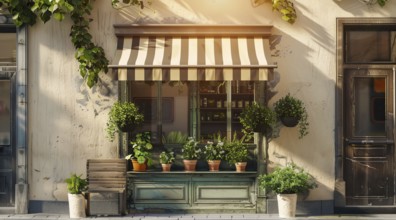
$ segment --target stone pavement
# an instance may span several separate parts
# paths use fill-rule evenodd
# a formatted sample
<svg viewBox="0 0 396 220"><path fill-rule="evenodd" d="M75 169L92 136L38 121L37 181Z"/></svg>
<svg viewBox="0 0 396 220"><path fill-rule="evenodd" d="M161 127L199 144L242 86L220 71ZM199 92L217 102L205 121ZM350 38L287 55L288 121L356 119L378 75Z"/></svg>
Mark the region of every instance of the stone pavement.
<svg viewBox="0 0 396 220"><path fill-rule="evenodd" d="M118 216L95 216L84 218L83 219L113 220L121 219L140 220L218 220L246 220L252 220L261 219L263 220L280 219L277 214L132 214L134 215ZM396 219L396 214L381 214L349 215L341 215L333 214L335 215L311 216L298 216L293 219L301 219L316 220L314 219L322 220L320 219L327 220L335 219L342 220L346 219L349 220L356 220L386 219ZM63 220L70 219L68 215L64 214L51 214L40 213L36 214L27 214L23 215L17 214L0 214L0 220L25 220L29 219L44 220Z"/></svg>

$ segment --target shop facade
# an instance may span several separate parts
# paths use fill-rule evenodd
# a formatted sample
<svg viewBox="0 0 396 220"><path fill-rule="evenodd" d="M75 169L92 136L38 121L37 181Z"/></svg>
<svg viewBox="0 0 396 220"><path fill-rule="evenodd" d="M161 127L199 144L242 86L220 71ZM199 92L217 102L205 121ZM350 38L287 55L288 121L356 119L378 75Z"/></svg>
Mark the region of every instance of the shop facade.
<svg viewBox="0 0 396 220"><path fill-rule="evenodd" d="M0 117L7 116L0 126L0 155L7 163L0 162L1 188L8 197L0 198L1 210L12 212L67 212L67 194L64 180L73 172L85 174L86 160L92 158L121 158L127 153L126 140L132 138L122 134L114 143L107 139L105 130L109 109L116 100L134 101L141 107L147 120L142 129L152 132L154 142L161 148L161 136L178 129L204 141L216 134L229 138L236 132L240 134L241 125L236 119L241 110L255 101L271 106L275 101L289 93L304 101L309 115L309 135L299 140L297 129L279 127L277 137L267 138L256 134L250 150L254 157L247 172L239 175L226 166L217 174L208 172L204 164L195 174L187 174L178 169L165 175L155 168L150 172L139 174L129 172L135 190L142 190L129 206L130 210L168 209L198 211L234 210L240 212L275 213L277 208L275 198L258 190L256 176L276 166L292 162L304 168L316 178L319 187L313 190L300 202L299 213L321 214L354 210L391 211L395 208L394 191L394 109L395 21L392 17L396 12L390 1L383 7L359 1L295 1L298 18L293 25L283 21L271 8L270 2L264 2L258 6L247 1L197 1L193 0L167 1L156 0L144 9L129 7L116 10L106 1L95 1L91 29L94 41L103 47L111 64L109 73L101 75L100 83L90 90L78 73L78 64L74 59L74 49L68 37L71 21L40 23L28 28L9 28L11 24L1 21L0 30L1 46L12 44L5 61L9 67L0 69ZM165 198L151 197L154 188L170 197ZM160 190L173 188L175 194ZM160 205L152 199L162 199Z"/></svg>

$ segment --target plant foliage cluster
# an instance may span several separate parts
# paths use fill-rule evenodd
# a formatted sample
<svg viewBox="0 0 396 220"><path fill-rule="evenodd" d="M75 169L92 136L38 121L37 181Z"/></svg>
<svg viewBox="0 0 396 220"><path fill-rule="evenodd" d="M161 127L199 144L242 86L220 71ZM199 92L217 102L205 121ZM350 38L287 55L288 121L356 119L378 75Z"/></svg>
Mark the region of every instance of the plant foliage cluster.
<svg viewBox="0 0 396 220"><path fill-rule="evenodd" d="M139 164L143 164L147 162L147 165L151 166L152 162L152 158L151 151L153 148L153 146L151 142L151 137L149 132L143 132L145 133L140 133L136 134L136 137L134 141L131 141L132 148L133 150L133 154L128 155L124 158L129 160L131 159L135 159L137 160Z"/></svg>
<svg viewBox="0 0 396 220"><path fill-rule="evenodd" d="M300 135L299 136L300 139L308 134L308 125L309 127L308 119L308 115L303 102L297 98L293 97L289 94L288 94L284 97L283 97L274 103L274 110L276 114L279 118L285 117L294 118L298 119L298 123L299 131Z"/></svg>
<svg viewBox="0 0 396 220"><path fill-rule="evenodd" d="M71 176L64 181L67 183L67 188L69 193L72 194L82 194L85 190L86 192L88 184L87 181L84 179L80 177L83 175L78 175L74 173L75 174L71 174Z"/></svg>
<svg viewBox="0 0 396 220"><path fill-rule="evenodd" d="M277 194L285 194L304 193L309 191L309 190L318 187L313 177L303 169L299 167L292 163L291 163L284 167L277 167L273 172L268 174L260 175L258 180L261 188L266 190L275 192Z"/></svg>
<svg viewBox="0 0 396 220"><path fill-rule="evenodd" d="M159 156L160 163L163 164L171 164L175 161L174 152L170 151L163 151Z"/></svg>
<svg viewBox="0 0 396 220"><path fill-rule="evenodd" d="M250 140L252 137L252 132L255 131L264 132L268 129L274 126L274 125L276 121L276 117L275 113L271 109L256 102L253 102L252 104L245 108L242 112L239 117L240 122L243 126L243 131L247 136L247 140Z"/></svg>
<svg viewBox="0 0 396 220"><path fill-rule="evenodd" d="M182 155L183 159L188 160L195 160L200 159L202 155L202 151L199 147L198 145L198 141L196 141L194 137L189 137L186 143L183 145L182 150Z"/></svg>
<svg viewBox="0 0 396 220"><path fill-rule="evenodd" d="M114 140L115 132L122 130L126 127L134 127L138 126L142 124L144 120L144 116L141 112L140 114L138 107L132 102L115 102L109 112L109 116L106 129L108 138L112 141Z"/></svg>
<svg viewBox="0 0 396 220"><path fill-rule="evenodd" d="M204 147L203 153L207 161L208 160L220 160L224 159L225 155L224 142L220 141L208 141L206 145Z"/></svg>
<svg viewBox="0 0 396 220"><path fill-rule="evenodd" d="M188 136L184 133L180 131L171 131L166 135L162 137L162 142L165 144L182 144L186 143Z"/></svg>
<svg viewBox="0 0 396 220"><path fill-rule="evenodd" d="M6 9L12 16L15 25L19 27L23 25L33 25L36 23L37 17L45 23L51 19L51 17L59 21L63 21L66 15L70 15L71 19L73 22L70 33L71 40L76 50L75 57L79 63L79 70L80 74L86 81L87 85L91 88L98 82L100 72L108 73L108 64L109 62L105 55L104 51L102 47L93 43L91 34L89 32L89 25L92 19L88 18L92 10L92 0L0 0L0 6ZM123 2L128 2L129 5L139 5L141 8L143 5L142 1L132 0L129 1L123 0ZM112 0L112 5L115 6L120 2L116 0Z"/></svg>
<svg viewBox="0 0 396 220"><path fill-rule="evenodd" d="M225 147L226 152L225 159L229 164L234 164L238 162L246 162L248 159L249 155L248 154L248 150L247 145L248 144L244 143L245 136L244 136L240 139L239 140L236 133L234 133L233 138L231 141L226 141L225 146Z"/></svg>

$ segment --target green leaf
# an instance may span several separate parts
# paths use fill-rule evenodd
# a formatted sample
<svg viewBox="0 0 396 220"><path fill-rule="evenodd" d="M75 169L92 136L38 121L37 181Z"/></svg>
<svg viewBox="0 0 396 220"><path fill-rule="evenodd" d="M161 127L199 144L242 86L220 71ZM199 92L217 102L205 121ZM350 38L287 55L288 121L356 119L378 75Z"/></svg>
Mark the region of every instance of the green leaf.
<svg viewBox="0 0 396 220"><path fill-rule="evenodd" d="M59 21L62 21L64 19L64 15L62 13L56 12L58 13L54 13L54 18Z"/></svg>

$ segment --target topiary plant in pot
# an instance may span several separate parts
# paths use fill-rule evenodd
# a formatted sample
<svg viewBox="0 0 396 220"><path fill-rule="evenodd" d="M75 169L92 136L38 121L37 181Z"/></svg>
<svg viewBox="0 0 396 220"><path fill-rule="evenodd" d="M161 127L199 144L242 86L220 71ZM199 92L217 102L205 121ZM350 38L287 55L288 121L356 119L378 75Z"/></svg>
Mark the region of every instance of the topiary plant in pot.
<svg viewBox="0 0 396 220"><path fill-rule="evenodd" d="M277 195L279 214L280 218L291 218L295 216L295 212L298 193L305 193L312 189L318 187L313 177L303 169L299 167L292 163L291 163L284 167L278 167L271 173L259 176L258 180L260 188L275 192ZM291 208L291 210L285 210L284 207Z"/></svg>
<svg viewBox="0 0 396 220"><path fill-rule="evenodd" d="M297 98L293 97L288 93L285 97L283 97L274 103L274 110L277 116L284 125L288 127L293 127L298 125L299 129L299 139L303 138L304 136L308 134L308 128L309 124L307 120L308 120L308 115L303 102Z"/></svg>
<svg viewBox="0 0 396 220"><path fill-rule="evenodd" d="M242 124L245 134L248 134L247 139L248 140L250 139L252 131L253 132L261 132L265 133L270 131L274 125L276 120L276 116L275 114L271 109L256 102L253 102L253 103L244 109L241 113L239 117L240 123Z"/></svg>
<svg viewBox="0 0 396 220"><path fill-rule="evenodd" d="M108 120L106 129L108 138L112 141L114 140L115 132L120 131L124 132L128 132L132 131L143 123L144 119L144 114L140 113L138 107L132 102L115 102L113 106L111 107Z"/></svg>

